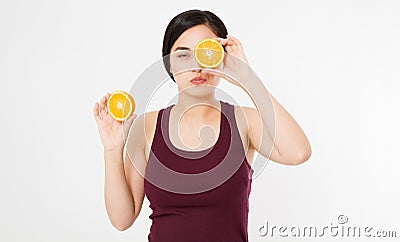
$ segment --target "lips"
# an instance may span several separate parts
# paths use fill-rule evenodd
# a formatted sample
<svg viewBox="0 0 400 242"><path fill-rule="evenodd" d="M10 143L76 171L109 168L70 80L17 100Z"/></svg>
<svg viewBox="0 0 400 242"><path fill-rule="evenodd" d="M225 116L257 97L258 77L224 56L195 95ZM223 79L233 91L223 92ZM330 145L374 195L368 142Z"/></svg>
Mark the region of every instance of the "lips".
<svg viewBox="0 0 400 242"><path fill-rule="evenodd" d="M205 78L199 77L193 77L195 78L191 79L191 82L197 85L204 83L206 80Z"/></svg>

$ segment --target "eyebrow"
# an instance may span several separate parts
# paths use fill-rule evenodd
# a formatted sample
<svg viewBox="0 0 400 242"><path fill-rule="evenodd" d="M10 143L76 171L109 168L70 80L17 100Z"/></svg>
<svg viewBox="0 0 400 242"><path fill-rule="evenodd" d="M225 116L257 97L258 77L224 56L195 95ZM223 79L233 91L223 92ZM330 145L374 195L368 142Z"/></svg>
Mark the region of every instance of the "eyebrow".
<svg viewBox="0 0 400 242"><path fill-rule="evenodd" d="M188 47L178 46L174 51L174 52L178 50L190 50L190 48Z"/></svg>

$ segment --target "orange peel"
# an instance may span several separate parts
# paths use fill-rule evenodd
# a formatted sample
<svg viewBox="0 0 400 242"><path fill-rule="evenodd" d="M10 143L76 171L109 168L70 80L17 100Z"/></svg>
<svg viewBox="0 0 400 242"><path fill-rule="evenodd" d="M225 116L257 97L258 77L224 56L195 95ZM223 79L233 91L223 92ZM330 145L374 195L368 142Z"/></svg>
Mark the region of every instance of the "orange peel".
<svg viewBox="0 0 400 242"><path fill-rule="evenodd" d="M225 55L223 46L217 40L209 38L201 40L197 43L194 49L194 55L197 62L201 67L206 68L214 68L220 65L223 60Z"/></svg>
<svg viewBox="0 0 400 242"><path fill-rule="evenodd" d="M122 90L116 90L111 93L107 101L107 109L109 113L114 119L119 121L123 121L129 118L133 113L135 109L135 102L133 98L129 93Z"/></svg>

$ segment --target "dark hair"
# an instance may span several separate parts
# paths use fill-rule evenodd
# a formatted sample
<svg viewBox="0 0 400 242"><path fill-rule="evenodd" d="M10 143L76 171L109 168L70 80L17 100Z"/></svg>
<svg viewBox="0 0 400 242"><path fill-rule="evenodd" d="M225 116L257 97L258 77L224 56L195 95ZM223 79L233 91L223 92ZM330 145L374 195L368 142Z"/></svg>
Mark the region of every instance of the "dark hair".
<svg viewBox="0 0 400 242"><path fill-rule="evenodd" d="M192 27L199 25L205 25L210 28L215 35L222 38L226 38L228 33L226 28L224 24L220 18L213 13L209 11L205 11L196 9L192 9L183 12L175 16L170 22L167 27L164 35L162 51L162 57L169 56L172 47L175 42L183 32ZM163 58L164 66L166 70L174 82L175 81L171 72L170 71L170 62L169 58Z"/></svg>

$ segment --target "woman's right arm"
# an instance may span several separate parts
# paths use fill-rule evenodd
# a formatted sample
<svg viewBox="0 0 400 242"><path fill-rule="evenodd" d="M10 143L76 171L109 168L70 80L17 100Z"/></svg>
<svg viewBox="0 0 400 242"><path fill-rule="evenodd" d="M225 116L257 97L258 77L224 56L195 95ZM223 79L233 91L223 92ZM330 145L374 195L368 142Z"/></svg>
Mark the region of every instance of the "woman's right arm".
<svg viewBox="0 0 400 242"><path fill-rule="evenodd" d="M122 122L114 120L108 112L106 107L106 103L110 93L101 98L100 105L97 102L94 107L94 114L104 148L105 175L104 194L106 208L111 224L120 231L125 230L131 226L139 214L144 198L143 176L141 176L133 166L130 157L133 156L136 164L145 165L144 147L144 143L142 142L141 133L143 129L143 121L142 117L138 118L131 128L130 127L137 115L133 114L124 124ZM125 163L123 153L128 135L130 129L129 137L134 137L129 144L129 156L126 152Z"/></svg>

